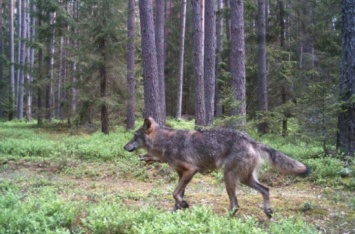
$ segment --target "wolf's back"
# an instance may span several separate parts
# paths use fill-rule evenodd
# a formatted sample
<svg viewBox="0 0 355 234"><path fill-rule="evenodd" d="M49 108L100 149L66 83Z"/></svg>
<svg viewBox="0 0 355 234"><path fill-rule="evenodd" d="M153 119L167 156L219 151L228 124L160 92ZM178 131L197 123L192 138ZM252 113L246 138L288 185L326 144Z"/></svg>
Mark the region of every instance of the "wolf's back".
<svg viewBox="0 0 355 234"><path fill-rule="evenodd" d="M302 176L308 176L310 172L308 166L292 158L281 152L271 148L265 145L262 145L261 148L263 157L267 159L272 167L278 171L284 174L292 174Z"/></svg>

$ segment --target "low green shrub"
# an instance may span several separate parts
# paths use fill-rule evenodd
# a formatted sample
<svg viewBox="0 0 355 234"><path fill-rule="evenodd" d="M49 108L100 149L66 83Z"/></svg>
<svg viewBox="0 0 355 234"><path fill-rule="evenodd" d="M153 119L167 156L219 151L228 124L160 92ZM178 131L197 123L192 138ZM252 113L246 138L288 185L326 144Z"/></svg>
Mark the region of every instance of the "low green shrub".
<svg viewBox="0 0 355 234"><path fill-rule="evenodd" d="M336 178L340 178L339 172L343 169L343 162L339 159L328 156L322 158L310 159L306 162L311 169L312 174L311 172L310 178L317 183L321 184L325 184L332 180Z"/></svg>

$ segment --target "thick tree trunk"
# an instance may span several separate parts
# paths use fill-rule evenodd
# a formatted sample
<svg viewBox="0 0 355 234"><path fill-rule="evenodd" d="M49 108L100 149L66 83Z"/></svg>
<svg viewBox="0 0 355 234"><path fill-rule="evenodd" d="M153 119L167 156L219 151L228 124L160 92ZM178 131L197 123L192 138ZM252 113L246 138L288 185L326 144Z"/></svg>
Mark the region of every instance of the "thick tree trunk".
<svg viewBox="0 0 355 234"><path fill-rule="evenodd" d="M135 124L135 99L136 97L135 90L135 45L134 41L135 35L135 0L128 0L128 18L127 25L128 29L127 56L127 82L128 86L129 98L127 102L127 122L126 129L133 129Z"/></svg>
<svg viewBox="0 0 355 234"><path fill-rule="evenodd" d="M265 5L265 0L258 0L258 101L261 121L258 125L258 133L264 134L268 132L268 123L265 119L266 112L268 111L268 84L267 80L266 59L266 15L265 17L266 10Z"/></svg>
<svg viewBox="0 0 355 234"><path fill-rule="evenodd" d="M205 0L205 27L204 50L204 74L205 96L205 101L206 121L206 125L213 125L214 112L215 90L215 83L216 79L215 74L216 39L216 22L215 1L213 0Z"/></svg>
<svg viewBox="0 0 355 234"><path fill-rule="evenodd" d="M235 99L237 102L237 107L232 109L231 114L237 116L241 119L240 123L243 127L246 123L246 86L245 63L245 48L244 25L244 0L234 0L230 2L231 8L231 42L230 61L231 81L231 85L232 89L235 93Z"/></svg>
<svg viewBox="0 0 355 234"><path fill-rule="evenodd" d="M355 104L354 100L355 96L355 33L354 29L355 27L355 2L350 0L342 0L342 20L343 24L342 31L342 62L340 82L340 98L344 103L338 117L338 127L339 129L337 143L338 148L348 155L355 156Z"/></svg>
<svg viewBox="0 0 355 234"><path fill-rule="evenodd" d="M179 62L178 83L177 107L176 118L180 119L182 115L182 102L183 88L184 68L184 57L185 41L186 21L186 10L187 0L183 0L182 3L181 25L180 38L180 43Z"/></svg>
<svg viewBox="0 0 355 234"><path fill-rule="evenodd" d="M205 101L203 73L203 42L203 38L202 15L201 17L202 12L201 5L199 0L191 0L192 4L193 29L193 60L195 83L195 124L198 126L205 126L206 124L205 117L206 119L205 105Z"/></svg>
<svg viewBox="0 0 355 234"><path fill-rule="evenodd" d="M139 0L140 19L141 27L141 42L143 65L144 91L145 117L153 117L157 123L164 125L164 120L161 115L160 93L159 84L158 74L157 59L156 50L155 35L153 15L153 5L152 0Z"/></svg>

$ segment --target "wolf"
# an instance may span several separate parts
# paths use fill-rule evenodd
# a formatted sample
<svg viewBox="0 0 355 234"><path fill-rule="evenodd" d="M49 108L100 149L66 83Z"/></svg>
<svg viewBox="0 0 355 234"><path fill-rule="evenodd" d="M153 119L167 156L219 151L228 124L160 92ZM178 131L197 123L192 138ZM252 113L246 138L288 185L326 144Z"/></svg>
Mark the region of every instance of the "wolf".
<svg viewBox="0 0 355 234"><path fill-rule="evenodd" d="M146 149L147 154L139 157L139 159L147 162L156 161L169 164L177 173L179 178L178 183L173 193L173 197L175 201L174 210L188 208L189 204L184 199L185 190L188 184L196 173L208 173L218 168L224 168L224 181L230 202L229 210L231 215L235 214L239 208L236 192L237 185L240 183L244 184L260 192L263 198L264 208L265 213L270 219L272 216L272 210L270 206L269 195L269 188L258 182L257 175L257 171L264 158L273 168L282 173L303 176L307 176L310 171L307 165L295 160L283 153L250 138L246 133L234 130L228 129L192 130L188 131L184 130L178 130L158 125L152 117L145 119L143 125L135 132L133 138L123 147L127 151L132 152L140 148Z"/></svg>

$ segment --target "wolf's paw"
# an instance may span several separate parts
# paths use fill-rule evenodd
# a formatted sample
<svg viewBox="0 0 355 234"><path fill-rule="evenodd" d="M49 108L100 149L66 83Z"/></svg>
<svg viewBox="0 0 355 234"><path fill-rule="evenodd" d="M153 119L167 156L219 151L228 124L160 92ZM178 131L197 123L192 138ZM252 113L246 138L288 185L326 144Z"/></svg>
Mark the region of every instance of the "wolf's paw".
<svg viewBox="0 0 355 234"><path fill-rule="evenodd" d="M180 205L182 207L180 208L186 209L184 208L189 208L189 204L184 200L183 200Z"/></svg>
<svg viewBox="0 0 355 234"><path fill-rule="evenodd" d="M228 213L230 213L228 214L232 217L238 212L239 208L240 207L233 207L235 208L231 208Z"/></svg>
<svg viewBox="0 0 355 234"><path fill-rule="evenodd" d="M184 209L189 208L189 204L185 201L183 200L182 202L178 203L175 204L173 211L174 212L180 209Z"/></svg>
<svg viewBox="0 0 355 234"><path fill-rule="evenodd" d="M270 220L272 217L273 212L271 208L269 208L265 210L265 214L267 215Z"/></svg>

